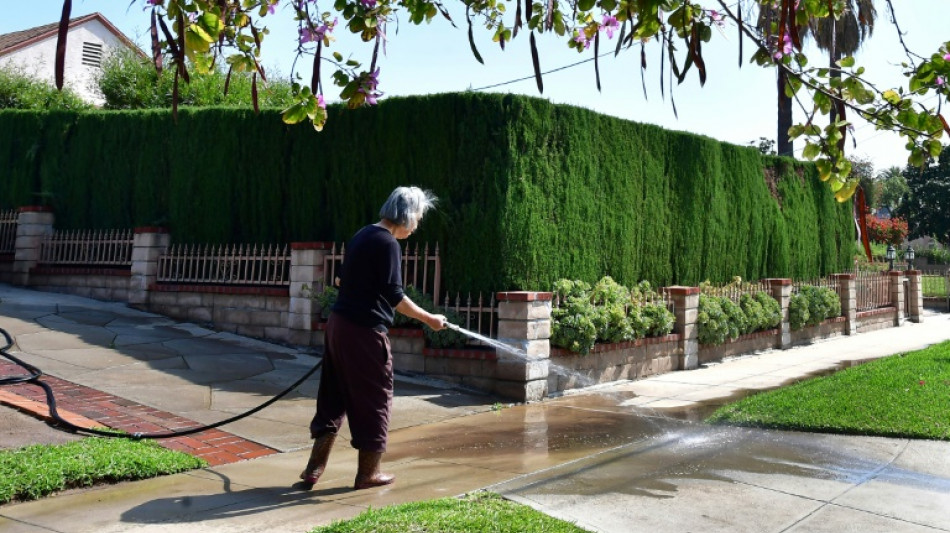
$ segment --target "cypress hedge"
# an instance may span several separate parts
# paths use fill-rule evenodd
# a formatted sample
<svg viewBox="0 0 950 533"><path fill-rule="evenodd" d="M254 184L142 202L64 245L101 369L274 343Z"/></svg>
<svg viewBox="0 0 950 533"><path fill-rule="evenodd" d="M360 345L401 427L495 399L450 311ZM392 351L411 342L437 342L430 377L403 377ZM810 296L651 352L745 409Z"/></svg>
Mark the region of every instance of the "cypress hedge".
<svg viewBox="0 0 950 533"><path fill-rule="evenodd" d="M433 190L440 199L438 209L427 216L413 240L440 243L444 277L454 290L549 290L557 278L581 279L592 283L607 274L627 286L643 280L662 285L770 277L811 278L848 268L853 239L850 202L837 204L810 164L762 156L757 150L597 114L591 111L521 96L464 93L388 99L377 107L352 111L331 106L327 130L318 134L307 125L283 125L277 110L251 111L219 108L181 109L176 123L167 111L0 112L0 167L8 174L0 185L0 209L44 201L55 207L58 228L106 229L148 225L167 225L177 242L210 243L249 242L344 241L361 226L376 220L379 205L396 185L413 184Z"/></svg>

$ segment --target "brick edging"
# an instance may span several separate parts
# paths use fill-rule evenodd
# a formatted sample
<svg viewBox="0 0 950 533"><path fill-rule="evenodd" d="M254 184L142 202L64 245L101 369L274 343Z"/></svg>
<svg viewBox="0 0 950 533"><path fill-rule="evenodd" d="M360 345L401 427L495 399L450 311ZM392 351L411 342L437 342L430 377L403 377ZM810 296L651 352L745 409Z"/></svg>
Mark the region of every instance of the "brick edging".
<svg viewBox="0 0 950 533"><path fill-rule="evenodd" d="M117 429L130 433L147 433L172 431L201 426L201 423L104 392L59 378L46 375L43 380L52 387L57 394L60 412L66 411L96 422L97 426ZM279 453L276 449L243 438L219 429L208 429L192 435L156 440L161 446L204 459L212 466L222 465ZM17 398L23 407L37 409L36 416L42 416L42 409L45 405L45 391L38 386L30 383L18 383L4 389ZM0 361L0 376L12 375L19 372L19 366Z"/></svg>
<svg viewBox="0 0 950 533"><path fill-rule="evenodd" d="M455 348L423 348L423 353L424 357L439 358L463 359L476 360L496 361L498 358L497 352L493 349L477 349Z"/></svg>
<svg viewBox="0 0 950 533"><path fill-rule="evenodd" d="M865 318L892 313L896 311L896 308L893 306L888 306L866 311L861 311L856 313L856 318L859 319Z"/></svg>

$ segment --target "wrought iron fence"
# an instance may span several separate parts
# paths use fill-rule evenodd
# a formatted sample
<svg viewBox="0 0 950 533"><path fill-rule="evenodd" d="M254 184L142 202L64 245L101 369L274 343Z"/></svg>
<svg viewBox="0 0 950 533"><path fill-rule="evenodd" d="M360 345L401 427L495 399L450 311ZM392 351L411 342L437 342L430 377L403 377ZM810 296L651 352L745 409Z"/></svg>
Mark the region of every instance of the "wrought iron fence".
<svg viewBox="0 0 950 533"><path fill-rule="evenodd" d="M922 273L921 281L923 296L933 298L945 298L950 297L950 270L945 271L931 270Z"/></svg>
<svg viewBox="0 0 950 533"><path fill-rule="evenodd" d="M58 231L46 236L41 243L39 264L47 265L130 267L132 263L133 231L128 230L72 230Z"/></svg>
<svg viewBox="0 0 950 533"><path fill-rule="evenodd" d="M494 291L487 298L480 292L474 296L469 292L464 298L460 293L456 293L454 300L447 291L441 306L444 313L451 311L459 315L461 319L459 325L468 330L473 331L493 339L497 330L498 310Z"/></svg>
<svg viewBox="0 0 950 533"><path fill-rule="evenodd" d="M700 284L700 292L708 296L714 296L725 297L737 303L739 302L743 294L748 294L753 295L759 292L764 292L771 295L770 288L767 282L763 281L756 281L754 282L734 282L722 285L713 285L709 283L704 283Z"/></svg>
<svg viewBox="0 0 950 533"><path fill-rule="evenodd" d="M855 276L856 296L857 311L866 311L884 307L892 306L890 290L890 278L887 272L858 271Z"/></svg>
<svg viewBox="0 0 950 533"><path fill-rule="evenodd" d="M0 211L0 254L11 254L15 252L15 246L17 226L17 212L14 210L8 210L6 211Z"/></svg>
<svg viewBox="0 0 950 533"><path fill-rule="evenodd" d="M414 247L408 243L402 247L402 276L404 285L414 287L424 294L431 295L434 303L437 307L440 303L441 277L441 262L438 242L431 249L428 243L421 247L417 242ZM345 244L338 245L334 243L329 254L324 258L324 285L335 285L334 281L339 274L345 254Z"/></svg>
<svg viewBox="0 0 950 533"><path fill-rule="evenodd" d="M812 280L803 280L793 281L792 288L792 294L798 294L803 286L811 286L828 289L837 292L838 288L838 282L828 277L824 277Z"/></svg>
<svg viewBox="0 0 950 533"><path fill-rule="evenodd" d="M289 286L291 254L288 245L239 244L211 245L182 244L171 246L166 254L159 256L157 282L176 283L194 283L259 286Z"/></svg>

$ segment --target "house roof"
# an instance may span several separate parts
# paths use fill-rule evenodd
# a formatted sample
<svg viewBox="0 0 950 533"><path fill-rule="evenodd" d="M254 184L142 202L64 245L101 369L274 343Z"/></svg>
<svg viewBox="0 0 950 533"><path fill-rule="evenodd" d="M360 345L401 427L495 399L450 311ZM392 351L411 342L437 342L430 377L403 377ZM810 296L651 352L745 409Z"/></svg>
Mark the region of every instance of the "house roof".
<svg viewBox="0 0 950 533"><path fill-rule="evenodd" d="M0 35L0 57L52 37L56 38L58 33L59 21L48 24L23 30ZM144 56L144 54L135 43L130 40L100 13L95 12L91 14L70 19L69 24L70 29L86 23L93 20L97 20L131 49Z"/></svg>

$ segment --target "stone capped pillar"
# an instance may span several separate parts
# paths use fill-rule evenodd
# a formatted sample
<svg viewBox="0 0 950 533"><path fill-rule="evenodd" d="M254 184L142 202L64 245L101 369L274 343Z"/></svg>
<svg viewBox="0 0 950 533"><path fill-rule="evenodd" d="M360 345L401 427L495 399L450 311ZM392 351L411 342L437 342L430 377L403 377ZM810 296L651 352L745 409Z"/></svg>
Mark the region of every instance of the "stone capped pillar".
<svg viewBox="0 0 950 533"><path fill-rule="evenodd" d="M908 318L911 322L920 323L923 319L923 304L922 281L922 271L918 270L907 270L905 274L909 280L909 293L905 295L907 302L907 307L909 311Z"/></svg>
<svg viewBox="0 0 950 533"><path fill-rule="evenodd" d="M46 236L53 233L55 217L51 206L25 206L18 209L14 262L12 272L12 283L18 285L29 285L30 270L39 263L42 243Z"/></svg>
<svg viewBox="0 0 950 533"><path fill-rule="evenodd" d="M140 227L134 229L131 272L129 283L128 302L130 306L147 310L149 294L149 289L157 280L159 257L167 251L170 245L170 234L166 228L158 227Z"/></svg>
<svg viewBox="0 0 950 533"><path fill-rule="evenodd" d="M776 348L786 349L791 346L791 333L789 311L789 305L792 292L792 280L787 278L769 278L764 280L769 285L770 294L780 305L782 319L779 325L779 337Z"/></svg>
<svg viewBox="0 0 950 533"><path fill-rule="evenodd" d="M856 276L853 274L835 274L831 276L836 281L836 290L841 302L841 308L842 314L846 319L846 329L845 334L852 335L857 333L857 307Z"/></svg>
<svg viewBox="0 0 950 533"><path fill-rule="evenodd" d="M552 292L501 292L497 294L498 306L498 341L514 347L524 353L524 357L496 349L497 354L494 393L521 401L536 401L545 398L548 393L548 378L550 351Z"/></svg>
<svg viewBox="0 0 950 533"><path fill-rule="evenodd" d="M288 342L295 345L310 346L312 337L312 322L320 316L321 310L319 304L311 297L324 292L324 259L331 252L332 242L297 242L291 244L291 260L288 315L287 313Z"/></svg>
<svg viewBox="0 0 950 533"><path fill-rule="evenodd" d="M699 360L698 326L697 322L700 291L698 287L672 286L667 289L673 301L675 318L674 333L680 335L679 347L680 355L679 363L676 369L682 370L699 368Z"/></svg>
<svg viewBox="0 0 950 533"><path fill-rule="evenodd" d="M895 317L894 326L899 326L903 324L905 319L904 308L905 299L904 288L904 277L903 272L897 271L889 271L888 273L890 280L891 305L895 307Z"/></svg>

